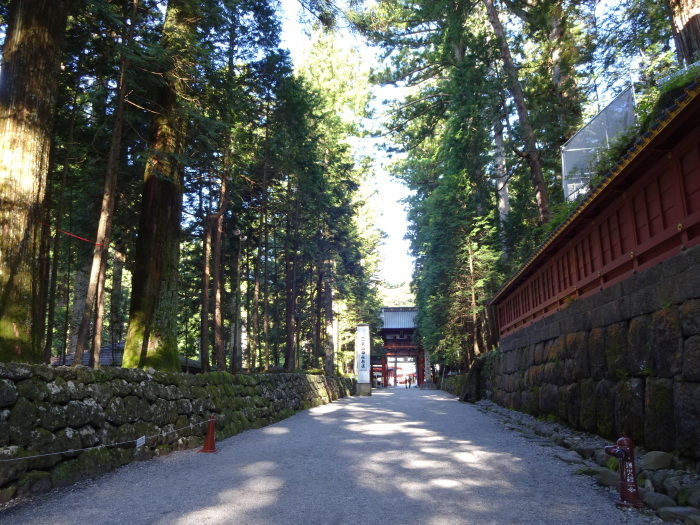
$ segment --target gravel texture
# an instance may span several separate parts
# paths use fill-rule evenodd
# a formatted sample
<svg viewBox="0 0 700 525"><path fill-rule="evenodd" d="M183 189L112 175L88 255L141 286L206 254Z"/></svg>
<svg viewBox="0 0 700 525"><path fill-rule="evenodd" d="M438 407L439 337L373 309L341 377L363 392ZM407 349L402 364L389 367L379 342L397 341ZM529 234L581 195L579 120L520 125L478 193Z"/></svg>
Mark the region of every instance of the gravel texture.
<svg viewBox="0 0 700 525"><path fill-rule="evenodd" d="M189 451L130 465L102 477L0 510L0 523L46 525L131 524L333 524L534 524L571 525L656 524L663 522L653 515L615 507L616 493L599 487L591 477L575 474L580 465L568 463L564 448L552 447L552 440L534 439L501 425L498 414L481 411L477 406L459 403L455 396L439 391L398 388L373 391L373 396L347 398L302 412L275 425L245 432L217 444L218 454L205 454Z"/></svg>

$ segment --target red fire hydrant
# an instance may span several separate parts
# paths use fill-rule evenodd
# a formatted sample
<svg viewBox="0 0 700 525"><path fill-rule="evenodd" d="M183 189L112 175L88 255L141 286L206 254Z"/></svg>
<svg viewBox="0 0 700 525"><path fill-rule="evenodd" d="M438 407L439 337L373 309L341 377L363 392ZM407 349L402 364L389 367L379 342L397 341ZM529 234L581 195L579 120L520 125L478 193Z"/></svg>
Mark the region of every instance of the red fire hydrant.
<svg viewBox="0 0 700 525"><path fill-rule="evenodd" d="M617 439L616 445L605 446L604 452L619 459L619 471L620 479L618 483L618 488L620 500L615 503L619 506L626 507L644 508L644 504L640 498L637 487L636 475L634 461L634 446L633 442L627 435L623 433L621 438Z"/></svg>

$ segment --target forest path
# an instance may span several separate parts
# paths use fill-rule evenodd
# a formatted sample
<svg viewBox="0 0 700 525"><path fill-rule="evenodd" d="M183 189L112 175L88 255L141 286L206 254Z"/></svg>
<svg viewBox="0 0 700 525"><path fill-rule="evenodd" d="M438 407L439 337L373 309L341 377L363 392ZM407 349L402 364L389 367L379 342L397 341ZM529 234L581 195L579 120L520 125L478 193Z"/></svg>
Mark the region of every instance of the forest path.
<svg viewBox="0 0 700 525"><path fill-rule="evenodd" d="M633 511L616 509L615 495L596 486L591 477L574 474L575 468L553 457L553 450L526 439L522 434L506 430L496 419L442 391L396 388L373 390L373 396L347 398L299 413L281 422L258 430L251 430L217 443L218 453L208 454L186 451L127 466L101 478L44 496L0 512L0 523L43 525L142 524L172 525L177 524L432 524L644 524L651 519Z"/></svg>

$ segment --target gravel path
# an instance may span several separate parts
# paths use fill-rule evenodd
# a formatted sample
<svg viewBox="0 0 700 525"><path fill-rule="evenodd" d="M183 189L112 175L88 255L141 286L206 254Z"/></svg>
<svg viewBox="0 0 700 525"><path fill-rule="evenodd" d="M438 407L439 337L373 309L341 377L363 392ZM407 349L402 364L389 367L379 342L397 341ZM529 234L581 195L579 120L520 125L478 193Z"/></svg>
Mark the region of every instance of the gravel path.
<svg viewBox="0 0 700 525"><path fill-rule="evenodd" d="M499 524L605 525L662 523L658 518L615 507L616 494L598 487L590 477L575 474L575 468L554 457L552 448L530 441L517 432L505 430L495 418L441 391L398 388L374 391L371 397L348 398L303 412L275 425L242 433L217 444L218 454L205 454L189 451L130 465L98 479L0 511L0 523L43 525L142 524L172 525L177 524L320 524Z"/></svg>

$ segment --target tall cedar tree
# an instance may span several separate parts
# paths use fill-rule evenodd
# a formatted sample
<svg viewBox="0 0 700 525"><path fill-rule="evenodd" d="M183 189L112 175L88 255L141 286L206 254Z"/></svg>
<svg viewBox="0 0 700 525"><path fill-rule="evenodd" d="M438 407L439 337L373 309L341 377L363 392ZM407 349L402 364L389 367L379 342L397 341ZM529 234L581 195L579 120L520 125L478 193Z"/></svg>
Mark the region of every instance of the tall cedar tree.
<svg viewBox="0 0 700 525"><path fill-rule="evenodd" d="M678 56L681 62L687 65L700 59L700 3L696 0L668 0L671 6L672 20L676 45Z"/></svg>
<svg viewBox="0 0 700 525"><path fill-rule="evenodd" d="M493 0L482 0L500 47L504 70L508 79L509 90L516 106L519 122L523 132L524 151L519 153L527 162L530 168L531 180L538 207L539 220L543 223L549 221L550 213L548 189L543 175L541 157L534 128L532 126L529 112L519 77L506 36L504 29L495 6Z"/></svg>
<svg viewBox="0 0 700 525"><path fill-rule="evenodd" d="M40 253L42 235L46 235L42 208L47 181L59 71L69 4L68 0L16 0L10 4L9 24L2 53L0 84L0 360L40 362L43 357L44 302L41 297L44 284L40 279L40 263L46 259Z"/></svg>
<svg viewBox="0 0 700 525"><path fill-rule="evenodd" d="M101 343L104 297L108 252L111 236L114 210L117 198L117 183L124 123L125 102L127 90L126 77L130 65L125 53L120 62L120 71L114 115L114 121L108 156L104 188L98 227L87 294L78 333L73 365L82 365L83 361L82 357L86 341L94 306L95 310L95 323L91 356L89 362L92 367L98 366ZM130 22L122 36L123 43L127 45L133 40L139 4L139 0L132 0L129 15Z"/></svg>
<svg viewBox="0 0 700 525"><path fill-rule="evenodd" d="M162 370L177 370L179 366L177 341L178 295L178 273L183 186L180 157L184 151L187 126L187 118L183 111L183 104L188 88L187 83L193 60L192 48L197 20L197 8L193 2L186 0L169 0L163 30L163 48L168 54L169 63L163 72L164 81L158 92L158 113L154 119L150 155L144 171L143 197L135 257L128 331L123 360L123 367L152 367Z"/></svg>

